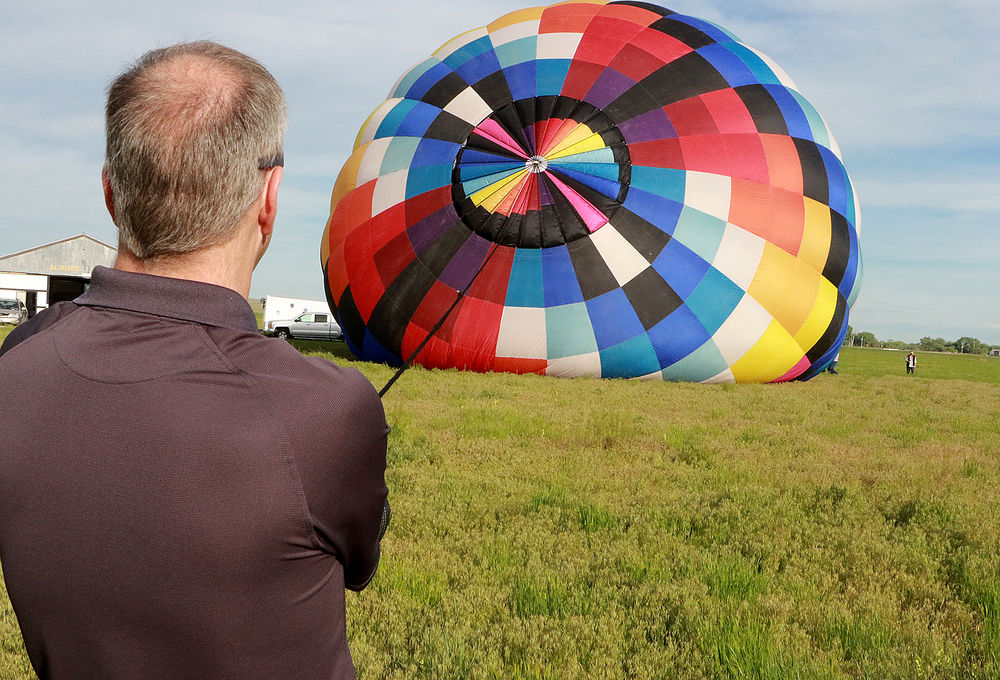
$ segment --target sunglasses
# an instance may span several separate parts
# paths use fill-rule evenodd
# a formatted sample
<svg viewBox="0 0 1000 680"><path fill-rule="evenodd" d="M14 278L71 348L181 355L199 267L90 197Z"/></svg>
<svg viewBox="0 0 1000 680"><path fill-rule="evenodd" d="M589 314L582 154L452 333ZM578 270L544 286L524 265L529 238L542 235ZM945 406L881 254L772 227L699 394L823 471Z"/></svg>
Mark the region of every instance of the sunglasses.
<svg viewBox="0 0 1000 680"><path fill-rule="evenodd" d="M265 170L275 167L283 167L284 163L283 153L279 153L276 155L269 158L259 160L258 165L258 169Z"/></svg>

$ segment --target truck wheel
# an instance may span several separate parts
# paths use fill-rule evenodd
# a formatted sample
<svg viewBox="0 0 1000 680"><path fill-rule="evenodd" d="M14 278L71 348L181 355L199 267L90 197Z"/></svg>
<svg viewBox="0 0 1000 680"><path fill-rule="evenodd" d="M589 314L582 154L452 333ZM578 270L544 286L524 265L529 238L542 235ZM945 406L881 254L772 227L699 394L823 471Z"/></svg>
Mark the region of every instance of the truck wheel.
<svg viewBox="0 0 1000 680"><path fill-rule="evenodd" d="M276 337L282 339L286 340L290 337L287 329L278 329L275 334Z"/></svg>

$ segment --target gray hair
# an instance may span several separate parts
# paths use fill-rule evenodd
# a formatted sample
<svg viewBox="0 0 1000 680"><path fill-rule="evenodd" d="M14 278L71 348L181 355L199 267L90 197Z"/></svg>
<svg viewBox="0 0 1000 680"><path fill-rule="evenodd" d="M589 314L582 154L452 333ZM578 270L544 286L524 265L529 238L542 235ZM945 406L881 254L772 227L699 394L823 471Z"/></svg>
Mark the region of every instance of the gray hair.
<svg viewBox="0 0 1000 680"><path fill-rule="evenodd" d="M282 148L287 119L285 99L275 79L259 62L239 52L213 42L203 41L180 44L148 52L109 85L106 113L106 171L111 185L120 244L142 261L185 253L226 241L261 192L267 168L282 164Z"/></svg>

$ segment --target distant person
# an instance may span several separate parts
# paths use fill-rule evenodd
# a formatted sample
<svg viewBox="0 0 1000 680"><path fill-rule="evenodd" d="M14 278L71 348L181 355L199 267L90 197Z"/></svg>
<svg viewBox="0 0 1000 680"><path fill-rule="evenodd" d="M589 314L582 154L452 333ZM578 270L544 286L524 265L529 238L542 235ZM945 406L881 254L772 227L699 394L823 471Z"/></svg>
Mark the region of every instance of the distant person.
<svg viewBox="0 0 1000 680"><path fill-rule="evenodd" d="M908 355L906 359L906 374L914 374L917 361L915 354L911 351Z"/></svg>
<svg viewBox="0 0 1000 680"><path fill-rule="evenodd" d="M375 573L388 512L384 477L387 428L377 392L359 372L301 356L289 344L260 336L247 298L253 270L270 242L275 222L286 118L284 96L274 79L257 61L216 43L197 42L151 51L110 85L107 104L107 152L103 181L107 206L120 234L115 268L95 268L90 290L74 301L54 305L11 333L0 350L0 402L8 427L0 451L0 558L10 597L34 669L42 680L337 679L355 677L345 632L345 588L361 590Z"/></svg>
<svg viewBox="0 0 1000 680"><path fill-rule="evenodd" d="M835 369L835 367L839 361L839 351L826 370L832 374L839 374Z"/></svg>

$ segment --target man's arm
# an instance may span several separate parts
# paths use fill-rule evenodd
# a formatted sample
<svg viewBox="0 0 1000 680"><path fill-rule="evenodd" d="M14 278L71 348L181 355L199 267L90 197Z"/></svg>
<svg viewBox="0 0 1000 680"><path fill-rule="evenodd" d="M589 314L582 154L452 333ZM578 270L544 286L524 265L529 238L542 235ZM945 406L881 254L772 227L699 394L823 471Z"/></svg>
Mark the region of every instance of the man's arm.
<svg viewBox="0 0 1000 680"><path fill-rule="evenodd" d="M304 488L314 527L319 537L343 564L346 587L352 590L362 590L374 576L380 556L380 542L389 520L388 490L385 483L386 455L388 429L380 400L373 386L358 371L337 367L323 359L314 359L325 364L324 369L336 373L334 400L329 402L330 413L317 447L309 447L316 458L300 460ZM296 455L304 458L310 455L308 450Z"/></svg>
<svg viewBox="0 0 1000 680"><path fill-rule="evenodd" d="M328 360L316 357L304 357L293 347L282 341L273 341L255 334L232 344L227 332L221 334L226 355L259 381L270 410L286 432L309 515L309 520L321 550L335 556L342 563L346 587L357 591L365 587L375 572L379 559L381 538L388 516L385 477L388 428L380 399L374 387L358 370L339 366Z"/></svg>

